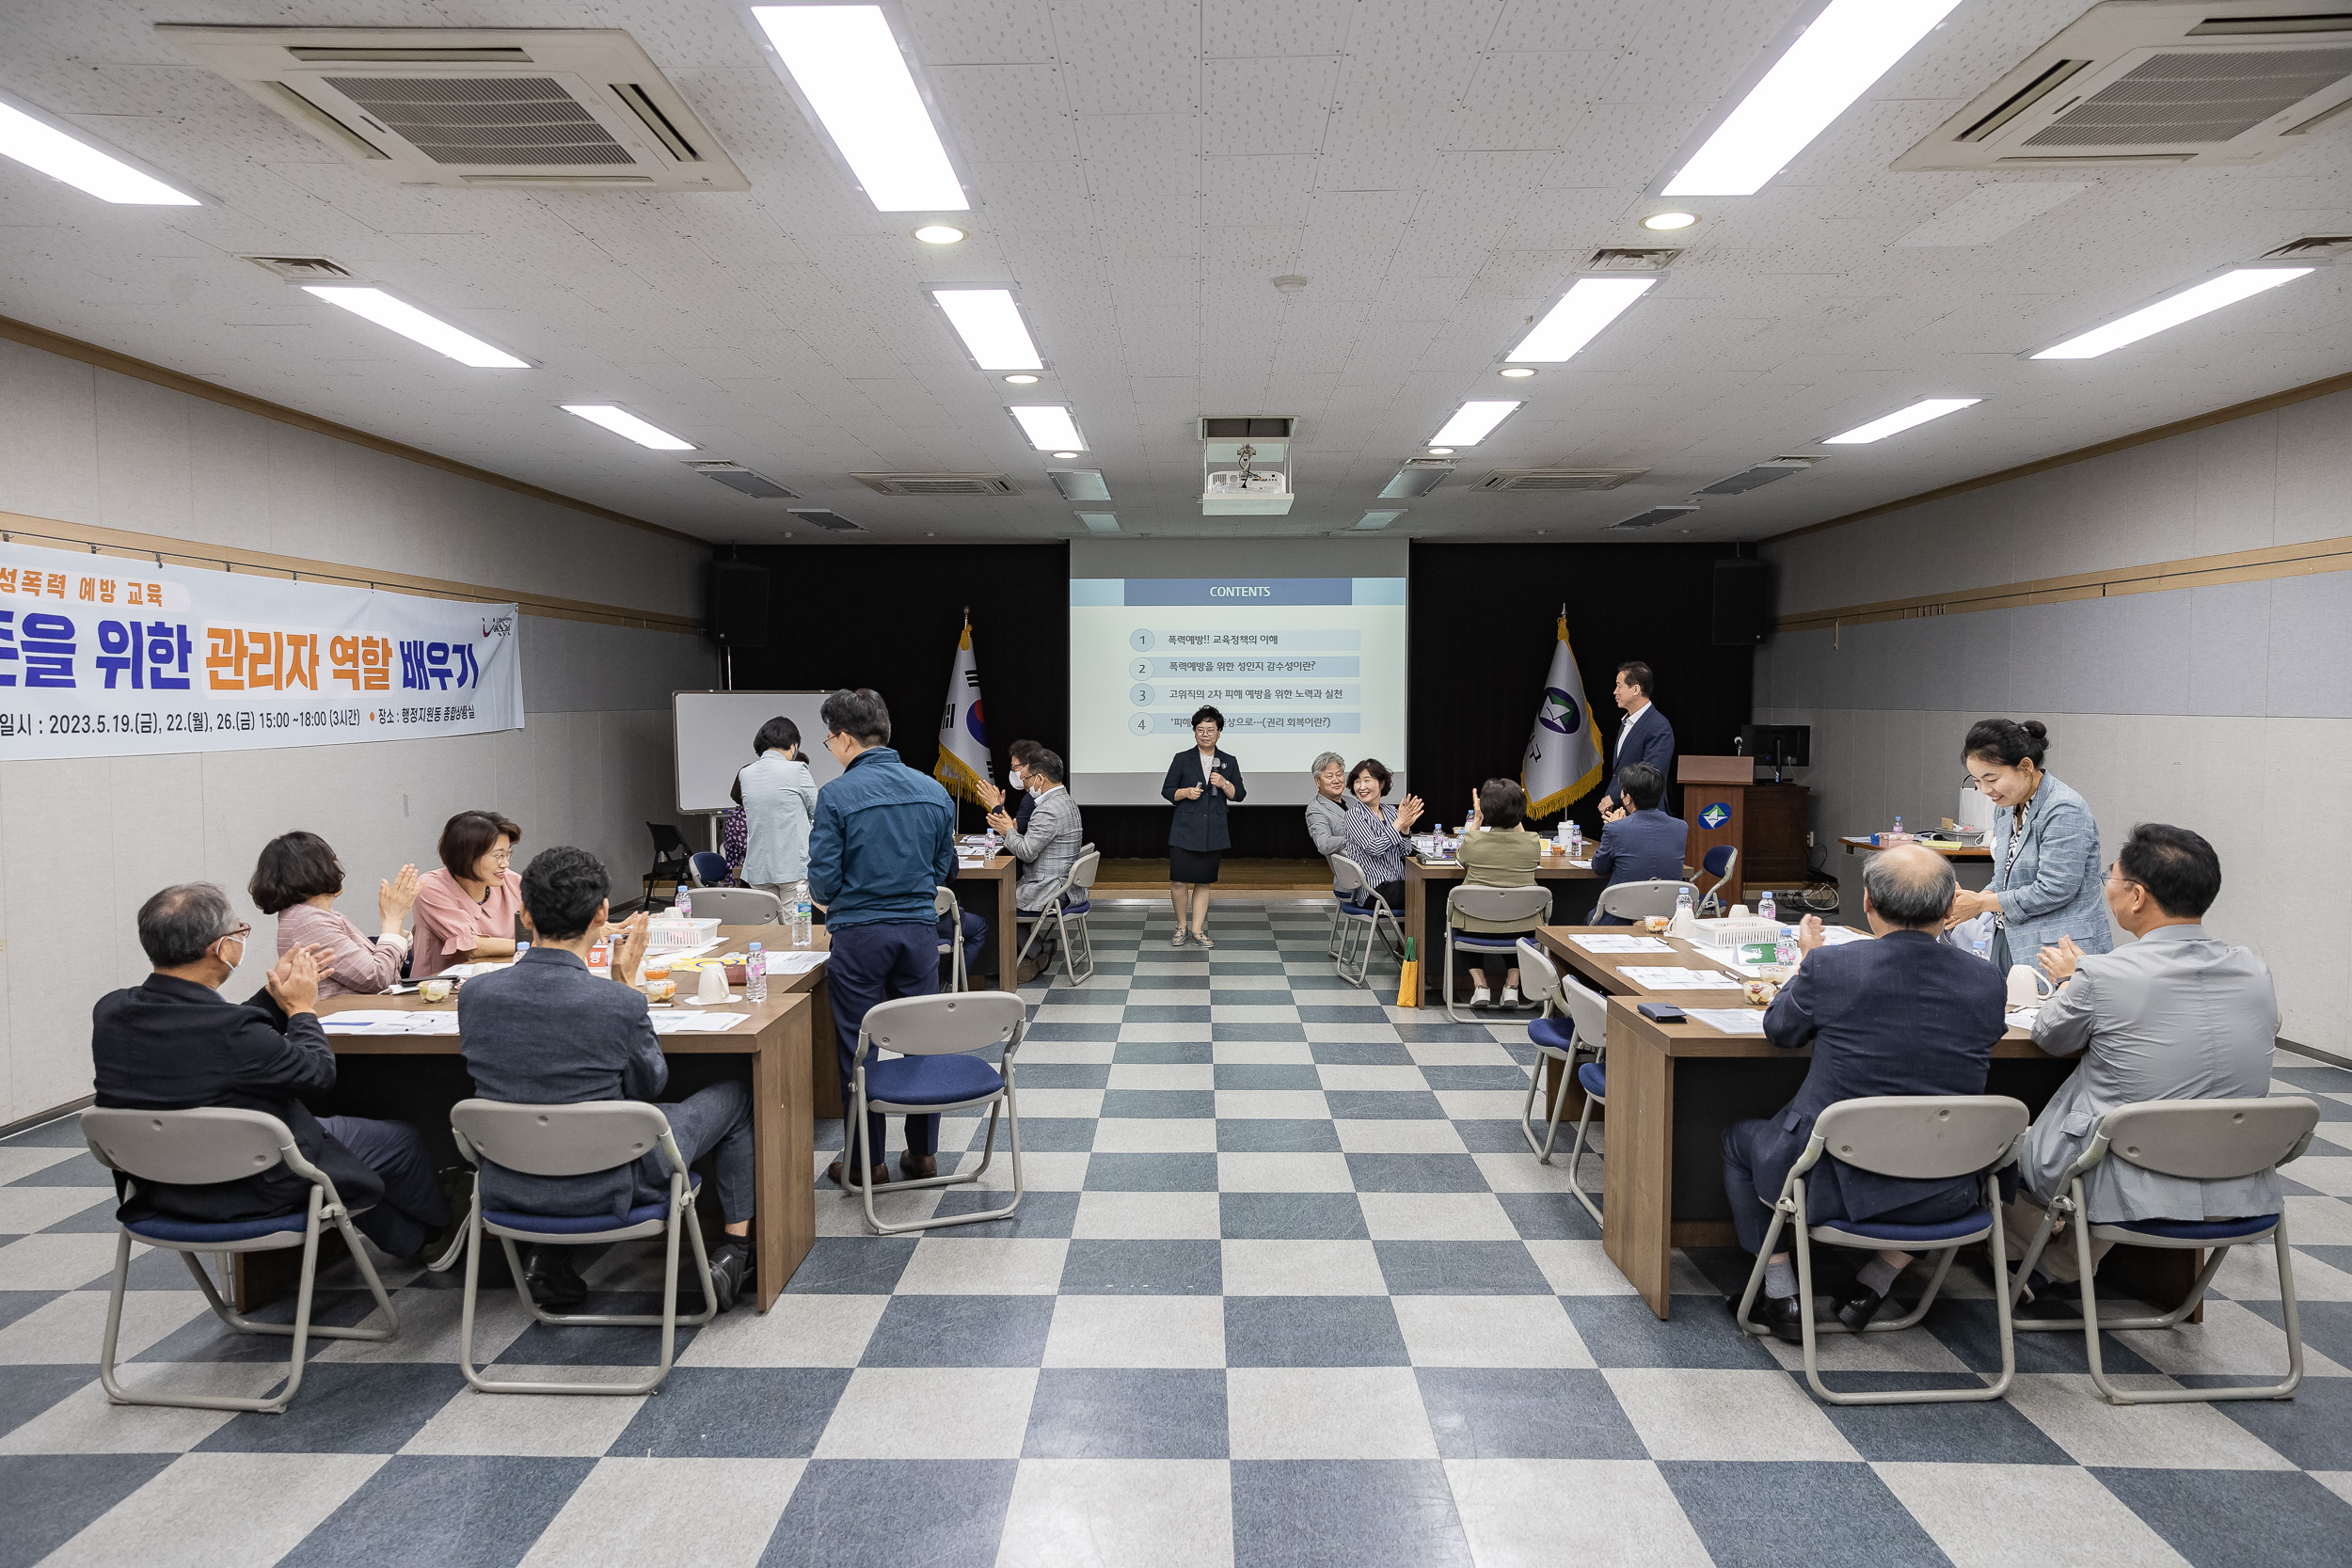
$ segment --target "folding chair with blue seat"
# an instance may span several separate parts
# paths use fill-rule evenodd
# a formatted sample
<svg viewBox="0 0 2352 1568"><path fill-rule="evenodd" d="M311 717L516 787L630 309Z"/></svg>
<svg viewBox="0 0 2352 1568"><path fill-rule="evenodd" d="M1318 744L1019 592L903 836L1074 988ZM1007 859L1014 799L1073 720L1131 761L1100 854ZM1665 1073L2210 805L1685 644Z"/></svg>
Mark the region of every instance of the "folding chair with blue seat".
<svg viewBox="0 0 2352 1568"><path fill-rule="evenodd" d="M2257 1176L2301 1156L2319 1121L2319 1106L2306 1096L2148 1101L2107 1112L2088 1147L2065 1174L2063 1194L2052 1201L2010 1285L2012 1300L2036 1264L2059 1220L2073 1220L2083 1314L2072 1319L2022 1320L2018 1327L2030 1331L2082 1330L2090 1378L2108 1403L2127 1404L2291 1398L2303 1377L2303 1355L2290 1248L2282 1213L2232 1218L2078 1223L2085 1211L2083 1177L2106 1158L2117 1158L2157 1173L2189 1180L2226 1180ZM2103 1371L2101 1332L2171 1328L2195 1310L2232 1247L2266 1240L2274 1244L2289 1363L2288 1376L2278 1385L2132 1391L2116 1387ZM2214 1249L2181 1305L2163 1314L2099 1319L2093 1282L2093 1240L2173 1250Z"/></svg>
<svg viewBox="0 0 2352 1568"><path fill-rule="evenodd" d="M1739 859L1739 847L1729 845L1718 845L1708 849L1702 859L1700 871L1713 879L1705 895L1698 901L1698 912L1706 914L1709 910L1722 913L1725 907L1718 895L1724 886L1727 884Z"/></svg>
<svg viewBox="0 0 2352 1568"><path fill-rule="evenodd" d="M1092 978L1094 964L1088 916L1090 911L1090 890L1099 874L1101 856L1091 846L1084 846L1064 879L1056 887L1048 904L1036 911L1022 911L1017 923L1030 927L1015 960L1014 974L1027 958L1049 921L1053 923L1067 981L1074 988ZM1084 942L1083 974L1080 970L1077 945L1072 940L1072 922Z"/></svg>
<svg viewBox="0 0 2352 1568"><path fill-rule="evenodd" d="M1793 1220L1804 1363L1807 1381L1820 1399L1838 1405L1983 1402L2003 1397L2014 1377L2015 1353L2010 1298L1994 1291L2002 1370L1998 1381L1982 1388L1836 1392L1822 1384L1817 1362L1817 1337L1821 1332L1853 1333L1836 1321L1817 1324L1810 1245L1815 1240L1848 1248L1938 1254L1935 1268L1915 1307L1899 1320L1867 1323L1863 1333L1892 1332L1915 1326L1931 1308L1961 1246L1984 1240L1994 1258L2006 1257L1997 1169L2009 1163L2031 1118L2026 1105L2010 1096L1860 1097L1833 1103L1817 1117L1805 1150L1790 1169L1735 1316L1741 1329L1759 1336L1772 1331L1749 1317L1784 1226ZM1953 1220L1922 1225L1841 1219L1807 1222L1805 1176L1826 1155L1875 1174L1904 1180L1941 1180L1981 1175L1984 1203Z"/></svg>
<svg viewBox="0 0 2352 1568"><path fill-rule="evenodd" d="M1586 1101L1573 1140L1568 1164L1571 1193L1597 1224L1601 1212L1579 1179L1580 1165L1595 1105L1606 1109L1604 1068L1607 999L1560 974L1549 957L1530 939L1521 938L1516 949L1523 994L1542 1005L1543 1015L1528 1023L1529 1036L1538 1052L1522 1114L1522 1134L1542 1164L1549 1164L1571 1074ZM1545 1138L1538 1145L1533 1131L1532 1115L1547 1060L1558 1063L1559 1072ZM1565 1022L1551 1016L1556 1006L1566 1014Z"/></svg>
<svg viewBox="0 0 2352 1568"><path fill-rule="evenodd" d="M1627 921L1634 921L1652 916L1670 917L1676 913L1679 895L1687 890L1692 895L1694 907L1698 900L1697 891L1691 882L1659 879L1610 884L1597 897L1596 912Z"/></svg>
<svg viewBox="0 0 2352 1568"><path fill-rule="evenodd" d="M1543 885L1511 888L1491 888L1457 884L1449 890L1446 904L1443 999L1447 1017L1454 1022L1478 1022L1462 1016L1455 1004L1455 951L1478 954L1514 954L1522 930L1537 924L1550 910L1551 891ZM1500 923L1516 922L1522 928L1483 932L1458 928L1457 920L1463 916Z"/></svg>
<svg viewBox="0 0 2352 1568"><path fill-rule="evenodd" d="M485 1208L478 1179L469 1216L461 1316L461 1367L469 1383L483 1392L616 1395L648 1394L660 1389L674 1361L676 1327L705 1324L715 1316L717 1297L693 1205L701 1181L691 1176L660 1107L641 1101L609 1101L563 1105L517 1104L470 1098L452 1107L451 1120L460 1152L475 1166L486 1160L508 1170L552 1179L612 1172L659 1148L670 1169L667 1196L630 1209L626 1214L545 1215ZM472 1354L482 1239L486 1234L500 1238L517 1295L537 1323L557 1326L658 1326L662 1330L660 1362L651 1376L632 1384L487 1379L477 1370ZM516 1244L596 1245L663 1236L666 1247L662 1311L657 1315L548 1312L532 1299ZM691 1238L705 1308L691 1317L677 1311L680 1235Z"/></svg>
<svg viewBox="0 0 2352 1568"><path fill-rule="evenodd" d="M931 1115L988 1105L990 1111L982 1161L969 1172L892 1181L893 1192L977 1182L990 1166L1000 1110L1008 1123L1013 1187L1011 1200L1000 1209L884 1225L875 1212L873 1140L860 1139L866 1167L863 1193L867 1220L877 1233L891 1234L1008 1218L1018 1207L1024 1190L1013 1056L1025 1032L1026 1013L1019 995L1005 991L981 991L899 998L874 1006L863 1020L852 1066L853 1126L867 1126L870 1114ZM993 1067L977 1053L1000 1046L999 1060Z"/></svg>
<svg viewBox="0 0 2352 1568"><path fill-rule="evenodd" d="M937 942L938 957L948 960L950 975L949 990L960 992L965 990L967 981L963 950L962 917L960 903L951 887L941 884L935 888L934 919L946 916L950 936Z"/></svg>
<svg viewBox="0 0 2352 1568"><path fill-rule="evenodd" d="M139 1184L199 1186L255 1176L281 1164L311 1186L304 1209L283 1214L225 1223L205 1223L161 1217L120 1222L100 1367L100 1381L110 1402L283 1414L301 1386L310 1337L373 1341L396 1338L399 1319L331 1179L302 1155L291 1132L279 1118L262 1112L228 1107L168 1111L91 1108L82 1112L82 1130L94 1159L130 1179L124 1200L135 1196ZM291 1336L292 1349L284 1384L275 1394L254 1397L135 1392L120 1386L115 1371L133 1239L180 1254L215 1316L241 1333ZM195 1255L199 1253L248 1253L299 1247L303 1250L292 1323L254 1323L229 1308ZM340 1230L385 1320L382 1327L340 1327L310 1323L322 1225L330 1222Z"/></svg>
<svg viewBox="0 0 2352 1568"><path fill-rule="evenodd" d="M1401 948L1403 930L1394 913L1358 863L1344 854L1334 853L1329 859L1334 879L1333 941L1328 949L1334 960L1335 974L1359 987L1366 986L1376 934L1382 922L1386 920ZM1359 930L1363 936L1363 950L1359 960L1355 956L1355 934Z"/></svg>
<svg viewBox="0 0 2352 1568"><path fill-rule="evenodd" d="M695 888L716 888L728 886L733 879L728 871L724 856L717 851L706 850L694 852L689 859L689 879Z"/></svg>

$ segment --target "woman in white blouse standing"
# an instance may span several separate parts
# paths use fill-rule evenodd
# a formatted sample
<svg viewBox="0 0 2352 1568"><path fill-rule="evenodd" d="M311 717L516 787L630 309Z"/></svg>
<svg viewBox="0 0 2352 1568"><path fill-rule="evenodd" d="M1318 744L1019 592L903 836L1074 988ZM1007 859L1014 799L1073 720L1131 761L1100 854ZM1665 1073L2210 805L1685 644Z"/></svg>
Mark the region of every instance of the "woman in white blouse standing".
<svg viewBox="0 0 2352 1568"><path fill-rule="evenodd" d="M802 737L793 720L779 715L763 724L755 737L755 761L739 770L731 793L746 813L747 848L740 874L741 882L790 900L794 885L807 877L809 840L818 790L809 766L801 757Z"/></svg>

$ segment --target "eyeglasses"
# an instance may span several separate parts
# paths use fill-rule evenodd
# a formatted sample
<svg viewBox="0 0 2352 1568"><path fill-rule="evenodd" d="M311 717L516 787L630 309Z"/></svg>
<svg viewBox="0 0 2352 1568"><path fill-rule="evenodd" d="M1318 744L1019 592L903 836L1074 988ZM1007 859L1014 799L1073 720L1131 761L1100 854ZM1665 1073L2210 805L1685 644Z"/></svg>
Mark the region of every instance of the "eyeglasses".
<svg viewBox="0 0 2352 1568"><path fill-rule="evenodd" d="M501 863L511 863L513 852L511 848L505 849L493 849L487 852L484 858Z"/></svg>
<svg viewBox="0 0 2352 1568"><path fill-rule="evenodd" d="M2111 867L2106 874L2106 881L2127 886L2145 886L2145 884L2137 879L2121 875L2119 868Z"/></svg>
<svg viewBox="0 0 2352 1568"><path fill-rule="evenodd" d="M242 942L249 936L253 928L249 924L240 924L215 939L215 942L234 940Z"/></svg>

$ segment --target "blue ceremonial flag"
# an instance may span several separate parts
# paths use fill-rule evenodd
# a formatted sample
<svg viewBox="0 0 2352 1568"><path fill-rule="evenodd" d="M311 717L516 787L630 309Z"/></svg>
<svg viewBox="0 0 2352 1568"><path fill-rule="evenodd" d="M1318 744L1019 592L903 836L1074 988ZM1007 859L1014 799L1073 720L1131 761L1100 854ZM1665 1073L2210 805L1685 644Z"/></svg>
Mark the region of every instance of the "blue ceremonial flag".
<svg viewBox="0 0 2352 1568"><path fill-rule="evenodd" d="M1528 798L1527 815L1531 819L1559 813L1595 788L1602 780L1603 755L1580 673L1571 651L1564 607L1557 623L1555 645L1534 727L1522 761L1521 784Z"/></svg>

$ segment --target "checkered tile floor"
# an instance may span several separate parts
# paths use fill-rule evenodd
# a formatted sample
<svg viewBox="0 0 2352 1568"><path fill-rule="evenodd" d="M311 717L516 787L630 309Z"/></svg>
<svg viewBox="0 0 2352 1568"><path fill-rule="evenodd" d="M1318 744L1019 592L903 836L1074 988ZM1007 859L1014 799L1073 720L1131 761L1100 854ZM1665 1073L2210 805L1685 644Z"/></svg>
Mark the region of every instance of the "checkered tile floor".
<svg viewBox="0 0 2352 1568"><path fill-rule="evenodd" d="M2291 1205L2311 1379L2294 1402L2113 1409L2091 1393L2073 1338L2020 1337L2021 1376L2004 1403L1834 1411L1808 1397L1787 1349L1736 1333L1720 1297L1742 1274L1736 1254L1679 1258L1673 1321L1657 1323L1604 1259L1593 1226L1518 1141L1524 1032L1396 1012L1332 977L1312 907L1217 905L1215 952L1169 949L1167 910L1098 904L1099 976L1083 990L1033 988L1037 1022L1020 1057L1028 1194L1015 1221L906 1238L871 1238L853 1201L820 1187L819 1242L771 1314L739 1311L688 1338L666 1390L648 1399L491 1397L467 1391L454 1366L457 1292L429 1278L403 1282L397 1342L321 1348L284 1417L108 1407L93 1379L113 1244L109 1197L70 1119L0 1144L0 1564L1199 1564L1836 1563L2273 1564L2345 1561L2352 1527L2352 1072L2282 1065L2279 1088L2318 1093L2337 1139L2296 1165ZM2108 1367L2154 1385L2275 1377L2284 1361L2275 1281L2263 1259L2233 1256L2201 1327L2126 1337ZM127 1376L217 1389L258 1390L278 1349L221 1333L174 1257L144 1255L126 1316ZM1918 1331L1830 1345L1852 1386L1949 1385L1997 1365L1982 1291L1964 1287ZM505 1369L559 1364L573 1374L653 1355L647 1332L535 1328L501 1295L486 1305L482 1345ZM331 1323L367 1315L346 1262L321 1309ZM643 1262L611 1255L590 1275L618 1294L644 1286ZM1002 1201L971 1190L889 1197L891 1210Z"/></svg>

